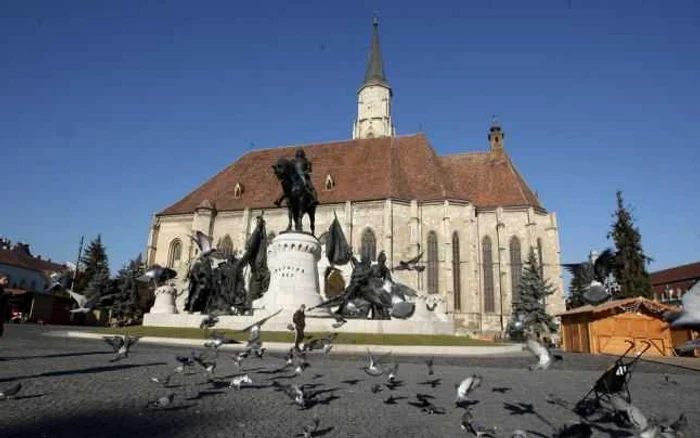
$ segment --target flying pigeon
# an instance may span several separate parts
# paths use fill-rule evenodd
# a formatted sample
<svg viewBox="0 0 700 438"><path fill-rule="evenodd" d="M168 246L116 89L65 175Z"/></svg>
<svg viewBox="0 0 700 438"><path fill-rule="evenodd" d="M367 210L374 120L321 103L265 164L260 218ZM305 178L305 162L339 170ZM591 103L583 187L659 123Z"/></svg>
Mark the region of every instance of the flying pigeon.
<svg viewBox="0 0 700 438"><path fill-rule="evenodd" d="M64 271L60 272L52 273L49 277L51 284L46 288L45 292L50 292L57 289L68 289L71 282L72 271Z"/></svg>
<svg viewBox="0 0 700 438"><path fill-rule="evenodd" d="M118 361L127 357L131 347L139 341L140 337L131 337L127 334L121 336L103 337L103 340L111 346L115 352L115 356L109 362L114 362Z"/></svg>
<svg viewBox="0 0 700 438"><path fill-rule="evenodd" d="M472 392L477 388L481 386L482 380L483 380L481 376L477 374L473 374L472 376L466 378L457 386L455 404L459 405L464 402L468 400L468 395Z"/></svg>
<svg viewBox="0 0 700 438"><path fill-rule="evenodd" d="M216 352L220 346L226 344L239 344L240 342L236 340L231 338L227 338L223 333L212 332L210 336L213 339L204 343L204 347L214 349Z"/></svg>
<svg viewBox="0 0 700 438"><path fill-rule="evenodd" d="M208 329L213 327L219 322L219 318L217 316L213 315L210 314L203 318L201 322L200 323L200 329Z"/></svg>
<svg viewBox="0 0 700 438"><path fill-rule="evenodd" d="M400 363L395 363L393 367L388 371L388 381L392 383L396 381L399 364Z"/></svg>
<svg viewBox="0 0 700 438"><path fill-rule="evenodd" d="M3 400L11 398L18 394L22 387L22 386L21 382L18 382L1 391L0 392L0 400Z"/></svg>
<svg viewBox="0 0 700 438"><path fill-rule="evenodd" d="M426 362L425 362L428 368L428 375L433 375L434 373L433 368L434 360L434 356L426 360Z"/></svg>
<svg viewBox="0 0 700 438"><path fill-rule="evenodd" d="M150 266L143 275L136 279L141 282L159 284L174 278L177 276L177 272L170 268L164 268L157 264Z"/></svg>
<svg viewBox="0 0 700 438"><path fill-rule="evenodd" d="M586 282L590 281L588 288L582 295L583 300L588 304L595 306L604 302L609 299L611 295L609 290L605 286L607 280L618 262L616 254L609 248L598 255L592 263L588 262L569 264L562 264L572 275L581 279Z"/></svg>
<svg viewBox="0 0 700 438"><path fill-rule="evenodd" d="M294 372L296 376L300 375L311 365L306 360L305 354L295 354L292 360L292 365L295 367Z"/></svg>
<svg viewBox="0 0 700 438"><path fill-rule="evenodd" d="M532 371L537 370L545 370L550 367L551 364L558 360L562 360L562 356L558 355L553 355L545 345L540 340L536 339L533 335L529 334L526 341L526 347L532 354L538 358L538 363L528 368Z"/></svg>
<svg viewBox="0 0 700 438"><path fill-rule="evenodd" d="M233 387L238 390L240 390L242 384L244 383L251 384L252 382L251 378L246 374L245 375L237 376L232 379L229 385L229 387Z"/></svg>
<svg viewBox="0 0 700 438"><path fill-rule="evenodd" d="M305 438L309 438L314 436L318 429L320 422L320 420L317 415L314 415L313 420L312 418L312 423L304 426L303 433L303 437Z"/></svg>
<svg viewBox="0 0 700 438"><path fill-rule="evenodd" d="M303 388L295 384L291 385L287 385L281 384L278 381L274 381L272 384L280 389L291 399L298 405L303 408L306 406L306 396L303 390Z"/></svg>
<svg viewBox="0 0 700 438"><path fill-rule="evenodd" d="M205 357L200 354L198 354L193 356L194 361L199 364L210 377L213 376L216 369L217 364L216 359L212 359Z"/></svg>
<svg viewBox="0 0 700 438"><path fill-rule="evenodd" d="M322 350L324 354L328 354L333 347L333 340L337 337L337 333L332 333L322 338L313 339L309 342L303 344L302 350L305 351Z"/></svg>
<svg viewBox="0 0 700 438"><path fill-rule="evenodd" d="M176 360L181 364L173 371L179 373L183 373L186 368L191 369L196 363L194 358L195 354L193 351L189 356L184 356L180 355L176 356Z"/></svg>
<svg viewBox="0 0 700 438"><path fill-rule="evenodd" d="M71 297L75 300L78 305L78 308L70 310L70 313L87 313L91 312L94 308L96 298L89 299L84 295L76 293L69 289L65 291L67 291Z"/></svg>
<svg viewBox="0 0 700 438"><path fill-rule="evenodd" d="M195 243L199 249L199 253L196 259L201 259L210 256L218 256L219 254L217 250L212 247L212 239L200 231L196 231L195 236L189 236Z"/></svg>
<svg viewBox="0 0 700 438"><path fill-rule="evenodd" d="M648 418L643 414L639 408L633 405L617 394L613 394L610 399L611 404L615 410L626 413L630 423L637 431L639 437L646 438L654 438L658 437L669 438L682 437L682 431L687 425L687 419L683 413L675 422L669 425L664 425L657 421Z"/></svg>
<svg viewBox="0 0 700 438"><path fill-rule="evenodd" d="M650 422L640 409L625 400L620 396L616 394L613 394L610 399L611 404L615 410L622 412L626 414L631 425L637 430L640 437L644 437L655 438L659 431L659 426Z"/></svg>
<svg viewBox="0 0 700 438"><path fill-rule="evenodd" d="M696 331L700 331L700 289L697 289L692 292L687 292L682 297L682 310L678 311L668 311L663 314L663 316L670 324L672 328L689 328Z"/></svg>
<svg viewBox="0 0 700 438"><path fill-rule="evenodd" d="M699 338L687 342L675 348L679 353L685 353L690 352L696 349L700 349L700 338Z"/></svg>
<svg viewBox="0 0 700 438"><path fill-rule="evenodd" d="M393 266L393 270L401 271L402 270L416 270L417 266L416 265L421 258L424 252L420 252L417 256L406 261L399 261L399 265L394 267Z"/></svg>
<svg viewBox="0 0 700 438"><path fill-rule="evenodd" d="M249 332L249 343L260 339L260 330L263 324L275 316L282 312L282 309L279 309L278 311L266 317L261 319L250 325L242 329L235 332L236 333L240 333Z"/></svg>
<svg viewBox="0 0 700 438"><path fill-rule="evenodd" d="M377 359L373 356L369 349L367 349L369 362L369 366L362 368L367 374L374 377L378 377L384 374L385 370L383 366L380 362L382 358L386 357L391 354L391 352L387 353L383 356Z"/></svg>
<svg viewBox="0 0 700 438"><path fill-rule="evenodd" d="M175 396L175 395L176 394L172 393L165 396L161 397L153 401L150 401L147 405L147 407L159 408L163 408L168 406L172 403Z"/></svg>
<svg viewBox="0 0 700 438"><path fill-rule="evenodd" d="M240 370L242 367L242 362L245 357L247 357L247 353L245 352L240 352L231 357L232 358L235 366Z"/></svg>

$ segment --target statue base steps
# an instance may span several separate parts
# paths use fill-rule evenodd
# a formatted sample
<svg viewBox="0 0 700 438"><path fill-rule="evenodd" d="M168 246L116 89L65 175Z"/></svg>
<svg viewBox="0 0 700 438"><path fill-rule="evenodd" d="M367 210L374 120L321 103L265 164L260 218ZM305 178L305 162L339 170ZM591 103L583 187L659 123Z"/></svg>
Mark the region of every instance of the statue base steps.
<svg viewBox="0 0 700 438"><path fill-rule="evenodd" d="M418 320L407 319L377 320L349 319L340 329L333 329L332 324L336 322L333 318L325 317L313 317L307 315L305 332L334 332L388 334L404 334L451 335L455 334L455 326L453 321L443 321L437 318ZM199 328L202 320L206 315L198 314L158 314L148 313L144 315L143 326L194 328ZM222 329L239 330L272 313L258 311L252 316L219 316L219 322L213 329ZM289 309L282 312L265 323L261 331L271 331L275 332L288 331L287 325L292 323L292 315L296 309Z"/></svg>

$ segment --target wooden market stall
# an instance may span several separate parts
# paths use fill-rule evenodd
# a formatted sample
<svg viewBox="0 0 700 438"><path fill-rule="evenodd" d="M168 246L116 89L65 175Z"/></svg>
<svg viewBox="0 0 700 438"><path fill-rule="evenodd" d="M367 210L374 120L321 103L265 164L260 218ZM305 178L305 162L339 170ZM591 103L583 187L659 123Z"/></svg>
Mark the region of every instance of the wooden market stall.
<svg viewBox="0 0 700 438"><path fill-rule="evenodd" d="M561 320L562 342L564 351L597 354L607 354L618 355L623 353L629 346L628 340L635 344L635 350L640 351L645 347L643 341L649 341L652 346L644 355L657 356L674 356L673 348L691 339L691 332L687 330L672 330L662 317L662 312L675 308L641 297L610 301L597 306L586 305L560 314Z"/></svg>

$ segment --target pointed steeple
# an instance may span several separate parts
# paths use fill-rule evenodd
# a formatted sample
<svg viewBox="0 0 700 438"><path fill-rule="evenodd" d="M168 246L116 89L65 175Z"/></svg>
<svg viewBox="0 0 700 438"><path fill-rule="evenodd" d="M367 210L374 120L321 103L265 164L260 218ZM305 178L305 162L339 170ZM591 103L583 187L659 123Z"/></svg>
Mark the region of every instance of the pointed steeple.
<svg viewBox="0 0 700 438"><path fill-rule="evenodd" d="M379 41L378 27L379 25L378 19L375 15L373 22L373 32L370 51L364 81L364 85L377 84L377 83L388 86L384 70L381 51Z"/></svg>

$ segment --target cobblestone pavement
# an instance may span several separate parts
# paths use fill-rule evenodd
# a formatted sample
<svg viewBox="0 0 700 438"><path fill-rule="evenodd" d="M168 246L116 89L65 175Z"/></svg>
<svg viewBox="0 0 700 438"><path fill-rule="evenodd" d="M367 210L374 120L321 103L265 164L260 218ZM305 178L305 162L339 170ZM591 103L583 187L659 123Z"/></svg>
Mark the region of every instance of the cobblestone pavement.
<svg viewBox="0 0 700 438"><path fill-rule="evenodd" d="M280 355L248 360L244 365L254 384L237 392L226 385L214 387L201 372L188 376L175 375L167 389L149 381L152 376L165 376L176 367L175 354L188 354L190 350L182 348L137 344L128 359L111 363L111 348L100 341L78 340L40 336L55 328L9 325L0 343L0 390L19 380L24 385L17 398L0 402L0 437L294 437L317 415L320 419L320 437L445 437L468 436L460 428L462 410L454 406L455 384L472 373L482 374L485 383L473 394L473 413L480 424L499 427L499 437L508 437L515 428L527 430L535 437L551 436L554 427L577 420L574 414L558 406L546 403L545 398L549 392L574 403L585 394L602 371L612 362L612 358L564 354L564 360L545 372L529 372L526 367L534 361L530 356L435 358L435 376L429 376L421 358L398 358L400 386L373 394L369 387L385 381L369 377L359 368L366 363L362 356L309 355L311 366L302 377L289 378L289 373L265 374L285 363ZM700 373L657 363L639 362L631 382L631 392L634 401L643 411L658 418L675 419L681 411L687 413L690 425L685 436L700 438ZM307 383L317 392L316 404L303 410L269 386L273 378L283 383ZM447 408L445 415L427 415L414 405L417 393L432 395L435 406ZM217 374L226 384L237 371L227 352L220 356ZM145 408L147 402L170 392L177 394L172 407L158 410ZM609 423L596 425L595 436L633 436L630 432ZM390 394L400 398L393 405L383 404ZM421 382L439 378L435 388Z"/></svg>

